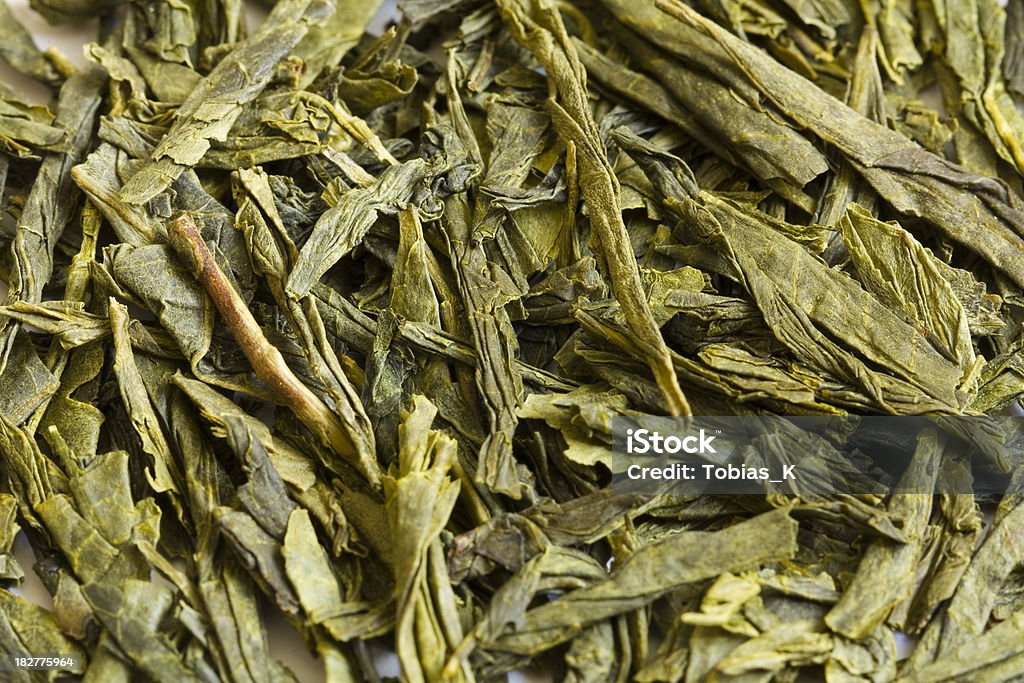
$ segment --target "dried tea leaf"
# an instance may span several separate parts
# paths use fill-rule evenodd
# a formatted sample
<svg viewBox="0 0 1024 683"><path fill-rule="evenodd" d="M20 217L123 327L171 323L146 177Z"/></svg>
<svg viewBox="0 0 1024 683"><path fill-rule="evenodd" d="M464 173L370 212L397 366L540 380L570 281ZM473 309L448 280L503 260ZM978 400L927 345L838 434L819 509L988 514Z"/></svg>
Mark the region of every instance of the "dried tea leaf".
<svg viewBox="0 0 1024 683"><path fill-rule="evenodd" d="M587 103L585 71L567 34L557 9L545 2L526 3L520 0L498 0L504 18L516 40L528 46L546 70L557 96L549 100L549 109L554 125L564 139L572 143L579 153L581 193L588 207L601 264L615 294L621 301L627 322L658 384L665 396L669 413L676 415L689 414L689 406L680 388L664 341L652 318L640 281L632 251L618 205L619 188L603 150L603 146Z"/></svg>
<svg viewBox="0 0 1024 683"><path fill-rule="evenodd" d="M258 96L269 82L279 61L287 55L306 34L310 27L322 18L324 9L321 4L307 0L290 0L276 6L255 34L238 44L193 91L178 110L173 126L154 151L152 160L136 172L120 191L120 198L130 204L140 205L152 199L165 190L184 170L199 163L209 148L211 141L223 139L245 106Z"/></svg>
<svg viewBox="0 0 1024 683"><path fill-rule="evenodd" d="M605 580L572 592L555 601L528 611L522 624L489 643L487 647L500 651L527 654L546 650L572 638L587 625L649 603L667 592L690 583L728 571L738 571L790 558L795 551L796 525L785 510L776 510L716 532L689 531L671 535L641 548L632 555Z"/></svg>

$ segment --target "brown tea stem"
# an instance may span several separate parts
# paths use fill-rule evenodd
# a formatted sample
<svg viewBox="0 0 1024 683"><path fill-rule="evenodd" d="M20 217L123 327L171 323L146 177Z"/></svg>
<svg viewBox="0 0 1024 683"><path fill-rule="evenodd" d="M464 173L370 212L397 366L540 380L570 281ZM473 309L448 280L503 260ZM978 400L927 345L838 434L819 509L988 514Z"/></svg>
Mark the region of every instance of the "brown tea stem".
<svg viewBox="0 0 1024 683"><path fill-rule="evenodd" d="M169 232L171 245L184 260L212 301L258 377L278 399L280 403L292 409L300 420L331 449L346 459L363 474L376 491L381 488L379 468L360 458L355 444L331 409L293 374L278 349L269 342L246 305L217 264L191 216L182 213L170 223Z"/></svg>

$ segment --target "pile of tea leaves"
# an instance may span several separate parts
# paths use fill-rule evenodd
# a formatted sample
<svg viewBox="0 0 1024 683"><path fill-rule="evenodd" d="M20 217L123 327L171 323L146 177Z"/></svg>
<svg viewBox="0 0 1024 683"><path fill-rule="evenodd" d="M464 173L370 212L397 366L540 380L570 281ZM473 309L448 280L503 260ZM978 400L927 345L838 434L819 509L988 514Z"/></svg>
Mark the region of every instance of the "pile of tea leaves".
<svg viewBox="0 0 1024 683"><path fill-rule="evenodd" d="M956 429L926 429L898 474L917 494L802 495L770 488L755 496L646 493L613 487L613 420L625 416L975 416L980 421L1016 406L1024 389L1024 124L1024 2L1020 1L792 0L403 0L400 20L378 37L365 31L380 1L281 0L250 30L239 0L32 0L32 8L57 25L100 19L83 67L37 45L0 0L0 59L52 90L47 106L0 82L0 278L10 286L0 318L0 653L76 655L71 672L4 668L3 681L296 681L271 651L268 622L295 629L330 681L380 681L373 652L394 652L403 681L485 681L533 667L566 681L1024 681L1024 449L987 464L1008 479L1001 495L976 495ZM34 572L53 599L45 608L11 591ZM12 549L23 533L36 563L21 567ZM839 470L870 471L855 458Z"/></svg>

